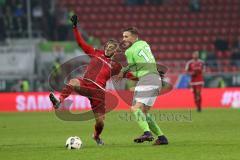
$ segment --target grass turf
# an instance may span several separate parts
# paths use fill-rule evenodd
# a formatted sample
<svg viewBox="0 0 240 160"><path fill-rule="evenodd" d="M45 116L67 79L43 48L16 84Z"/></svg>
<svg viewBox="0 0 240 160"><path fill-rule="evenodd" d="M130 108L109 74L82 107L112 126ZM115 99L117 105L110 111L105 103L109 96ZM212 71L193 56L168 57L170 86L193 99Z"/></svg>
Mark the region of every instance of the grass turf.
<svg viewBox="0 0 240 160"><path fill-rule="evenodd" d="M174 159L182 160L189 159L206 160L239 159L240 155L240 114L239 110L225 109L209 109L200 113L181 110L169 111L154 111L157 120L170 142L169 146L152 146L152 143L134 144L132 140L142 133L128 112L112 112L107 115L105 129L102 136L105 142L105 146L101 147L96 146L95 142L91 138L94 121L80 122L68 122L58 119L54 113L0 113L0 155L1 159L9 160L13 159L36 160L48 159L51 160L55 159L60 160L84 160L101 159L105 160L112 159L117 160L119 159L124 160L135 159L139 160ZM68 150L64 148L65 140L70 136L76 136L80 137L83 141L83 148L79 150Z"/></svg>

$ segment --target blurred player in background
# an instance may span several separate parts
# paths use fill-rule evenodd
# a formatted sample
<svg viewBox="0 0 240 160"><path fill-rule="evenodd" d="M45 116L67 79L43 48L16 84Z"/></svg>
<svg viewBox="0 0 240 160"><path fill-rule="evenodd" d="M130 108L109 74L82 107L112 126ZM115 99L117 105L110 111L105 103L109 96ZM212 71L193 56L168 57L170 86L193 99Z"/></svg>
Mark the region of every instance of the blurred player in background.
<svg viewBox="0 0 240 160"><path fill-rule="evenodd" d="M199 53L200 52L196 51L192 54L192 57L193 59L187 62L185 69L186 71L191 77L190 85L192 89L194 96L194 100L197 107L197 111L200 112L201 112L202 108L201 109L202 99L201 94L201 90L204 84L203 73L205 69L205 66L203 61L199 59Z"/></svg>
<svg viewBox="0 0 240 160"><path fill-rule="evenodd" d="M94 139L98 145L103 145L104 143L100 137L104 126L104 116L106 111L105 104L105 93L106 93L105 89L106 83L114 74L118 74L122 68L120 64L112 60L113 56L118 52L119 46L118 42L114 40L111 40L106 43L103 50L94 49L93 47L89 45L85 42L77 28L78 18L76 15L73 15L71 19L73 26L73 31L78 44L83 50L91 59L91 60L87 68L83 77L71 79L69 82L62 90L59 99L51 92L49 96L54 108L58 109L60 106L68 96L75 91L78 94L88 97L90 101L92 109L94 113L96 121L95 126Z"/></svg>
<svg viewBox="0 0 240 160"><path fill-rule="evenodd" d="M131 70L134 75L139 78L139 80L135 88L134 93L134 101L131 107L131 111L132 111L140 128L145 132L140 136L134 139L134 142L139 143L146 141L153 141L154 139L152 132L159 137L157 139L153 145L161 145L168 144L168 141L159 127L154 118L150 115L149 111L153 105L161 89L162 85L162 81L158 71L155 59L152 53L149 45L144 41L138 39L138 30L133 27L123 30L123 43L122 47L126 49L125 51L125 55L127 59L128 65L127 67L123 68L117 77L117 81L121 80L127 72Z"/></svg>

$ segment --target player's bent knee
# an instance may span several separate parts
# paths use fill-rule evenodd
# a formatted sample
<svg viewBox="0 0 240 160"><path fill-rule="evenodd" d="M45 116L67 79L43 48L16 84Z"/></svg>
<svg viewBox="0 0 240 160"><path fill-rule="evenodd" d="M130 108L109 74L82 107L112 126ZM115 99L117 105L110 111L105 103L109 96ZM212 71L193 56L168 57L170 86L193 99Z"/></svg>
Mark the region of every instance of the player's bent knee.
<svg viewBox="0 0 240 160"><path fill-rule="evenodd" d="M142 107L142 104L138 102L134 105L132 106L131 107L131 111L134 112L138 110L138 109Z"/></svg>
<svg viewBox="0 0 240 160"><path fill-rule="evenodd" d="M134 105L135 106L131 106L131 111L134 112L138 110L140 108L138 106Z"/></svg>
<svg viewBox="0 0 240 160"><path fill-rule="evenodd" d="M138 109L133 106L131 106L130 110L131 108L131 112L134 112Z"/></svg>
<svg viewBox="0 0 240 160"><path fill-rule="evenodd" d="M101 113L95 113L95 119L97 123L99 122L103 122L105 119L105 114Z"/></svg>
<svg viewBox="0 0 240 160"><path fill-rule="evenodd" d="M104 118L105 120L104 116L101 116L97 118L96 121L97 124L104 124Z"/></svg>

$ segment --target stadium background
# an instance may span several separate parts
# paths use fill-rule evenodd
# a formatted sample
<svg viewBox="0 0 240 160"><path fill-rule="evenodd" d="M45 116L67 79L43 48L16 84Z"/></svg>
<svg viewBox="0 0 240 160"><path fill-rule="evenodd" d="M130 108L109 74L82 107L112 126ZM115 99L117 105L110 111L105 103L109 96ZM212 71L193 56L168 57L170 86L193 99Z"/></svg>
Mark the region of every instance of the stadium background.
<svg viewBox="0 0 240 160"><path fill-rule="evenodd" d="M140 31L140 37L149 43L155 56L158 61L168 67L168 71L166 75L166 80L174 86L174 92L166 96L176 99L176 103L169 106L182 107L189 107L193 106L193 101L188 97L192 96L190 90L184 89L187 101L185 105L180 101L184 99L171 95L183 88L188 88L189 76L185 74L184 70L186 62L190 59L193 51L199 51L201 59L205 61L206 65L206 72L204 76L206 88L225 88L220 90L214 89L213 97L218 94L221 95L215 98L216 104L211 104L212 100L207 95L208 89L203 92L203 103L205 107L213 106L232 107L230 106L239 107L240 93L238 89L240 82L239 68L240 64L240 26L239 22L240 14L240 2L237 0L125 0L108 0L98 1L90 0L86 1L70 0L53 0L49 1L29 0L1 0L0 25L1 36L0 37L0 66L0 82L1 100L2 110L16 110L18 103L18 96L24 95L25 106L28 102L29 96L18 92L35 92L32 96L36 97L30 104L29 110L35 110L33 105L33 109L30 109L33 102L41 108L40 104L44 103L45 106L49 104L46 94L36 94L36 92L45 92L51 90L48 83L48 78L51 71L58 68L61 64L74 57L85 54L77 46L72 33L70 18L75 12L79 16L80 28L86 41L98 48L110 38L114 38L121 39L121 29L131 26L136 26ZM6 103L6 97L12 97ZM16 102L15 105L8 103L12 101ZM16 94L6 94L9 92L16 92ZM158 106L167 107L159 104ZM112 89L110 84L108 88Z"/></svg>

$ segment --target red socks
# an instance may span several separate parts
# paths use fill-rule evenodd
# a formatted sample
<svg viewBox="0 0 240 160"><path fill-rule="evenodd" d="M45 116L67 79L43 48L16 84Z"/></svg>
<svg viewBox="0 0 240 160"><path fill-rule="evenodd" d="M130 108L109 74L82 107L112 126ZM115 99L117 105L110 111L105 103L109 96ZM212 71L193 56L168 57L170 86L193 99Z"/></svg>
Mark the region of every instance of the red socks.
<svg viewBox="0 0 240 160"><path fill-rule="evenodd" d="M104 127L104 123L96 123L95 126L94 138L97 139L95 138L99 138L100 134L101 134Z"/></svg>
<svg viewBox="0 0 240 160"><path fill-rule="evenodd" d="M195 98L195 103L198 109L201 110L201 102L202 104L201 96L197 97L196 95Z"/></svg>

